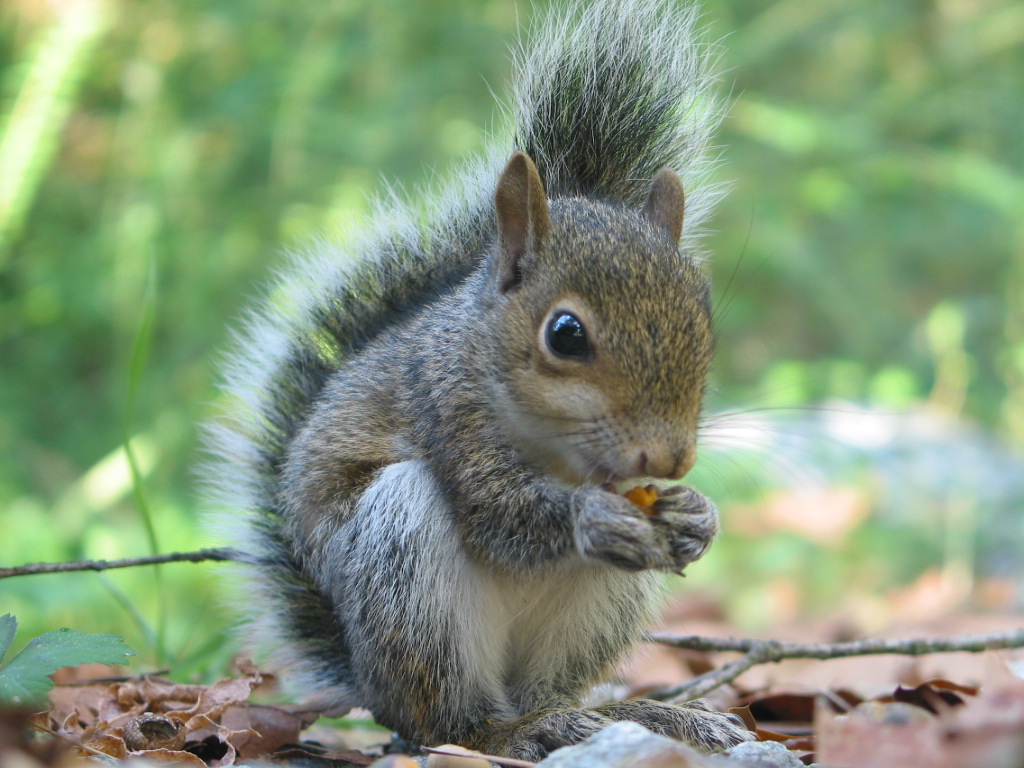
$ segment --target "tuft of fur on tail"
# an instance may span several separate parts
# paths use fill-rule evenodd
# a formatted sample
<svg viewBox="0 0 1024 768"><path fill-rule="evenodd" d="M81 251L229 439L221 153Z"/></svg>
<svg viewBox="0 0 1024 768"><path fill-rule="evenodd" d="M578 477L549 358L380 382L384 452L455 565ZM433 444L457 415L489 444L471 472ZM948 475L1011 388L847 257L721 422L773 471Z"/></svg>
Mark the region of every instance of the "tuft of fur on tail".
<svg viewBox="0 0 1024 768"><path fill-rule="evenodd" d="M663 166L679 172L687 191L687 230L705 220L719 192L706 183L711 163L708 156L709 139L719 120L718 107L710 91L714 83L708 73L714 51L696 30L698 8L662 0L630 0L620 2L572 3L564 12L551 14L536 27L531 41L517 50L514 100L516 145L534 159L550 197L583 196L624 202L635 207L644 202L651 179Z"/></svg>
<svg viewBox="0 0 1024 768"><path fill-rule="evenodd" d="M301 558L288 539L278 500L278 472L289 445L334 369L384 329L401 322L433 298L452 289L481 260L495 234L493 195L499 172L515 148L525 150L537 164L549 196L584 196L636 205L644 200L651 176L666 165L681 173L687 193L684 249L696 253L700 228L719 192L706 180L714 160L708 158L709 137L720 119L708 70L713 51L695 30L697 10L665 0L595 0L556 7L535 24L531 40L517 49L513 71L509 140L494 143L484 157L464 168L449 189L427 194L424 214L390 194L350 250L321 242L295 258L268 298L247 317L226 364L225 387L231 401L229 415L208 429L207 458L201 470L213 512L213 532L227 544L249 553L239 591L253 646L271 650L276 666L291 667L293 686L305 691L322 690L335 705L346 705L349 657L344 628L303 570Z"/></svg>

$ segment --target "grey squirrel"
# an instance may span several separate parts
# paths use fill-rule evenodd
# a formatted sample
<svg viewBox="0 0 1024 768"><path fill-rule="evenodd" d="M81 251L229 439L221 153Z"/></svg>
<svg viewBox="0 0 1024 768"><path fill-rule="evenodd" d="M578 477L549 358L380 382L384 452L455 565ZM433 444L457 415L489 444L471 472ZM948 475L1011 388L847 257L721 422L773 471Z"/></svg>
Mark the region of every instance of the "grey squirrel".
<svg viewBox="0 0 1024 768"><path fill-rule="evenodd" d="M252 638L292 674L292 687L338 707L365 706L383 724L419 743L456 742L485 752L536 760L617 720L630 720L709 750L752 738L738 719L695 701L677 706L641 699L585 709L580 702L640 636L653 611L660 571L678 571L702 555L718 528L714 504L677 481L693 466L700 406L713 347L710 292L695 234L717 193L706 183L706 144L717 119L705 65L709 50L694 38L695 11L664 0L598 0L550 12L515 64L513 146L498 146L463 175L464 183L419 217L401 207L387 211L347 259L325 246L298 266L243 333L227 379L239 409L213 430L208 477L222 507L224 535L251 556L245 596ZM612 484L650 478L658 499L646 510L616 492ZM679 173L696 184L685 196Z"/></svg>

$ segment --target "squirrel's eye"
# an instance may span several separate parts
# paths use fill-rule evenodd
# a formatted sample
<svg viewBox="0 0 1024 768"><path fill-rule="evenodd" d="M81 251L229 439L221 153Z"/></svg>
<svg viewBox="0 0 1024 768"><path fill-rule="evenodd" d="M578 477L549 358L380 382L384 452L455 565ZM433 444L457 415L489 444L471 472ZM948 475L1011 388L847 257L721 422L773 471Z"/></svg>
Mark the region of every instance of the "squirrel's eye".
<svg viewBox="0 0 1024 768"><path fill-rule="evenodd" d="M581 321L574 315L568 312L562 311L555 313L548 322L546 333L546 339L548 346L552 352L561 357L582 358L589 356L590 349L585 329Z"/></svg>

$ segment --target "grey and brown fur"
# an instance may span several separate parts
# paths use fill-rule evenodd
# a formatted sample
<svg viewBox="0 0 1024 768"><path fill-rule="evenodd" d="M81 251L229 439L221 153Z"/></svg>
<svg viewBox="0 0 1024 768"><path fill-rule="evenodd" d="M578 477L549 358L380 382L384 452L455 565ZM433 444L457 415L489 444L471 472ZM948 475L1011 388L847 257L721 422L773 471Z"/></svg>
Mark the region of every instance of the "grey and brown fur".
<svg viewBox="0 0 1024 768"><path fill-rule="evenodd" d="M535 759L619 719L628 719L710 749L749 737L734 719L695 703L681 708L642 700L583 710L579 702L636 641L651 615L657 570L678 570L702 555L718 527L714 505L689 487L661 484L655 514L646 514L603 484L638 476L678 479L692 466L700 404L713 345L708 288L693 235L715 194L699 183L707 167L703 151L716 116L708 100L704 49L693 42L694 13L661 0L600 0L555 12L540 24L533 46L520 56L514 80L514 153L501 147L464 175L464 187L438 200L423 226L400 207L385 214L347 260L323 246L283 281L291 306L262 307L241 335L228 381L240 407L213 435L207 478L225 511L219 524L226 539L253 555L245 588L252 638L292 672L293 688L341 707L360 705L407 738L426 743L459 742L491 752ZM566 310L583 319L592 347L585 359L559 357L544 341L548 317ZM689 181L686 202L678 173Z"/></svg>

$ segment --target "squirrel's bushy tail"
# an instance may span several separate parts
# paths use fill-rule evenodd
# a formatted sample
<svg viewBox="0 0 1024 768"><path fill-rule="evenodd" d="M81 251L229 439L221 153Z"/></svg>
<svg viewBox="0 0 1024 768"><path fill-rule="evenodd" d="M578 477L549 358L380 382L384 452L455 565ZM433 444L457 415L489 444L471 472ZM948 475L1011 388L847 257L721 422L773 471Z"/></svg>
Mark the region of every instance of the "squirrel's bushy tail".
<svg viewBox="0 0 1024 768"><path fill-rule="evenodd" d="M708 72L713 50L695 29L699 13L696 6L663 0L615 0L591 3L575 2L564 12L553 12L539 25L529 43L517 50L514 84L515 143L535 160L549 196L580 195L623 201L638 206L647 197L650 179L666 165L679 172L687 188L687 227L703 219L715 195L706 183L709 139L718 122L718 108L710 91L713 81Z"/></svg>
<svg viewBox="0 0 1024 768"><path fill-rule="evenodd" d="M394 198L385 201L361 238L346 250L322 243L300 257L239 333L227 367L226 387L233 402L232 413L209 431L209 459L203 468L219 537L249 555L244 608L257 644L274 651L279 664L295 668L312 690L327 690L338 703L345 703L348 658L344 630L326 599L303 571L301 554L293 551L278 500L280 467L289 446L334 369L373 338L461 280L480 261L494 235L493 192L500 170L515 148L529 153L542 174L549 196L580 195L637 204L646 197L651 177L665 165L681 173L687 192L685 246L693 250L693 237L716 194L706 182L708 137L719 120L707 72L710 48L695 36L696 9L667 0L597 0L558 6L537 23L530 41L518 51L512 77L511 139L493 145L485 157L463 169L458 182L443 194L428 194L426 208L413 209Z"/></svg>

